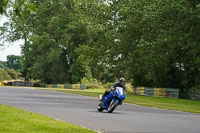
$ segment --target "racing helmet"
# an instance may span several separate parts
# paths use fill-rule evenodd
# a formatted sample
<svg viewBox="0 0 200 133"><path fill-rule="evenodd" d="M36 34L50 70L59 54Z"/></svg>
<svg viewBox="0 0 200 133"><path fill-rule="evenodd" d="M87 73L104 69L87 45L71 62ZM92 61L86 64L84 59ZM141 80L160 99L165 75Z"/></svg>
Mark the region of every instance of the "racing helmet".
<svg viewBox="0 0 200 133"><path fill-rule="evenodd" d="M121 83L122 82L126 82L125 78L120 78L119 82Z"/></svg>

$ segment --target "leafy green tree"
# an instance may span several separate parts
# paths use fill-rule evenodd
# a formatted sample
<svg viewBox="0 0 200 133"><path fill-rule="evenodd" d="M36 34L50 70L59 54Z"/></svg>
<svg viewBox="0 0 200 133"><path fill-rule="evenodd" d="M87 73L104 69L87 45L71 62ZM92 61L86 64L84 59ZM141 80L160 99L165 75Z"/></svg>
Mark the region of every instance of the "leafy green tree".
<svg viewBox="0 0 200 133"><path fill-rule="evenodd" d="M0 3L0 14L2 14L6 12L6 8L9 0L1 0Z"/></svg>
<svg viewBox="0 0 200 133"><path fill-rule="evenodd" d="M75 82L80 81L81 78L81 74L75 74L83 71L80 65L80 63L76 61L77 56L74 52L76 48L86 42L87 38L86 28L85 27L76 15L77 11L74 5L75 3L72 1L59 1L59 2L55 0L51 2L47 1L41 1L37 3L37 14L32 17L31 23L27 22L29 31L27 42L24 46L22 52L23 56L22 60L23 64L22 69L23 67L23 73L27 78L39 79L44 82L51 83L56 83ZM22 20L26 23L26 19ZM77 66L81 69L76 69ZM80 75L80 77L76 77Z"/></svg>
<svg viewBox="0 0 200 133"><path fill-rule="evenodd" d="M89 18L87 19L88 23L92 23L93 27L89 27L92 33L91 40L88 46L90 50L88 53L92 59L89 65L93 64L90 69L97 70L98 66L102 66L103 69L99 71L99 75L108 65L117 71L114 72L116 77L125 75L129 79L133 79L134 85L139 86L168 87L185 88L189 88L196 84L199 84L199 56L197 56L199 53L199 36L198 38L199 30L199 24L198 26L199 19L198 15L199 11L199 1L189 1L185 0L179 1L166 0L146 1L117 1L113 0L108 2L108 4L96 4L96 1L92 2L90 0L88 7L85 12ZM96 75L93 77L100 77ZM92 68L96 65L95 69Z"/></svg>
<svg viewBox="0 0 200 133"><path fill-rule="evenodd" d="M6 67L6 62L4 61L0 61L0 68L5 69Z"/></svg>
<svg viewBox="0 0 200 133"><path fill-rule="evenodd" d="M196 5L192 7L189 1L181 0L183 1L159 0L154 1L131 1L122 3L119 12L119 18L123 18L122 19L119 26L119 31L120 41L118 49L127 52L122 54L122 58L126 59L125 63L130 69L130 73L133 77L136 86L149 86L166 87L189 88L195 84L198 84L199 80L199 74L198 55L199 47L200 46L196 45L199 37L195 36L200 33L195 29L199 29L197 22L199 22L199 19L197 15L198 7L198 3L196 0ZM190 36L191 33L195 37ZM197 73L194 75L190 73Z"/></svg>
<svg viewBox="0 0 200 133"><path fill-rule="evenodd" d="M14 2L11 0L1 0L0 3L0 14L6 14L7 12L7 8L11 6L14 10L14 12L18 15L19 15L23 16L23 12L25 11L30 13L34 13L35 11L35 5L30 2L32 0L15 0Z"/></svg>
<svg viewBox="0 0 200 133"><path fill-rule="evenodd" d="M20 70L21 67L20 56L12 55L8 55L7 58L6 66L11 69Z"/></svg>
<svg viewBox="0 0 200 133"><path fill-rule="evenodd" d="M44 82L49 83L63 83L67 82L74 83L78 82L82 79L92 80L94 78L100 81L107 82L112 82L113 80L122 76L133 82L134 86L164 87L187 88L187 90L193 86L200 86L200 59L199 55L200 47L200 40L199 36L200 28L200 19L199 15L200 11L200 2L197 0L181 0L177 1L169 0L140 1L98 0L81 0L69 1L59 0L48 1L40 0L42 1L31 0L30 3L35 5L37 9L35 14L31 14L26 10L21 10L21 15L17 15L12 12L9 14L10 20L7 37L11 42L21 38L26 40L22 50L22 74L28 79L39 79ZM4 27L3 31L7 28Z"/></svg>

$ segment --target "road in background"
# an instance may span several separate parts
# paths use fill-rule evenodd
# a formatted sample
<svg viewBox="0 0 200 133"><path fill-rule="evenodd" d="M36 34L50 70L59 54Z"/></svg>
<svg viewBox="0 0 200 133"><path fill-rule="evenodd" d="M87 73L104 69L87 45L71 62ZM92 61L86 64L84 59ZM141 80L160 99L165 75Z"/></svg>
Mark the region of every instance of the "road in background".
<svg viewBox="0 0 200 133"><path fill-rule="evenodd" d="M38 90L30 88L10 87L0 87L0 104L10 105L16 107L33 112L39 113L48 116L64 121L69 122L91 129L97 130L102 132L117 133L200 133L200 115L198 114L187 113L183 112L166 110L162 109L152 108L134 105L126 104L117 107L113 113L102 112L98 112L96 109L98 102L97 98L88 97L53 91L47 90Z"/></svg>

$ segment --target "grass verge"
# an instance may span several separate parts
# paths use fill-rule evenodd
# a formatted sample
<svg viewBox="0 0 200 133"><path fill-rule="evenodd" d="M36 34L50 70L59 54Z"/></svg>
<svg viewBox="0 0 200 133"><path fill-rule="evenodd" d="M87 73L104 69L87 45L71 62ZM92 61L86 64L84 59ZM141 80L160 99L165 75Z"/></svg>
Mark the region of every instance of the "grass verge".
<svg viewBox="0 0 200 133"><path fill-rule="evenodd" d="M165 109L181 111L186 112L196 113L200 113L200 101L187 100L183 99L167 98L155 97L143 96L139 96L128 94L125 100L126 103L128 103L140 105L151 107L155 107ZM97 97L100 95L98 94L103 94L105 90L103 89L91 89L81 90L67 89L49 88L39 88L42 89L54 90L58 91L75 94L83 95L88 96Z"/></svg>
<svg viewBox="0 0 200 133"><path fill-rule="evenodd" d="M94 131L83 128L82 127L56 120L52 118L47 117L39 114L29 112L16 108L0 104L0 132L3 133L10 132L31 133L31 132L38 133L42 132L43 133L75 133L79 132L84 133L95 133Z"/></svg>

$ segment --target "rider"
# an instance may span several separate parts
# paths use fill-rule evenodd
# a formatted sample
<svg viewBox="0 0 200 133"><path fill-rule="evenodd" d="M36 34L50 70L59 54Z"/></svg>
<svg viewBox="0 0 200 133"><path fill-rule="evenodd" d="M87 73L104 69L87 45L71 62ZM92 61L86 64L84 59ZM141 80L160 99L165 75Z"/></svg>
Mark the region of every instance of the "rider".
<svg viewBox="0 0 200 133"><path fill-rule="evenodd" d="M108 95L109 93L110 95L110 92L115 90L117 86L118 87L122 87L124 91L127 91L127 89L125 85L126 83L125 78L121 78L120 77L119 82L113 84L110 88L111 89L106 90L104 94L101 98L100 101L102 101L104 97Z"/></svg>

